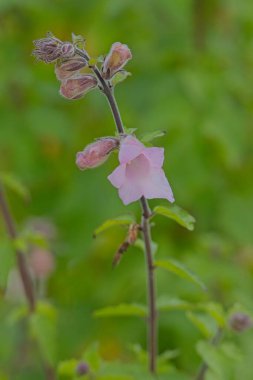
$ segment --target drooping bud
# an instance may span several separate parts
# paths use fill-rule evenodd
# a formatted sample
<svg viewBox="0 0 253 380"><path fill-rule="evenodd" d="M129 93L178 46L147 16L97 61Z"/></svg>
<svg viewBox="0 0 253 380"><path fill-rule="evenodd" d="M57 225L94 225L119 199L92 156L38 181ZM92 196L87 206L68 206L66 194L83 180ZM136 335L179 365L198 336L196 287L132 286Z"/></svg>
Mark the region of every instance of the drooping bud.
<svg viewBox="0 0 253 380"><path fill-rule="evenodd" d="M82 170L94 168L104 163L107 159L112 151L118 148L119 144L119 140L116 138L110 137L107 137L96 140L94 143L88 145L82 152L78 152L76 156L76 164L78 168Z"/></svg>
<svg viewBox="0 0 253 380"><path fill-rule="evenodd" d="M127 45L117 42L112 45L109 53L106 57L102 68L103 76L105 79L109 79L118 71L123 68L128 61L132 58L132 55L130 50Z"/></svg>
<svg viewBox="0 0 253 380"><path fill-rule="evenodd" d="M63 42L56 38L52 34L48 33L47 37L33 41L35 48L32 53L37 59L45 62L46 63L50 63L54 62L58 59L63 58L70 58L74 56L75 52L75 47L73 43L67 42Z"/></svg>
<svg viewBox="0 0 253 380"><path fill-rule="evenodd" d="M87 63L82 57L76 56L75 57L63 61L56 64L55 69L55 73L58 80L62 81L70 78L77 74L78 71L87 65Z"/></svg>
<svg viewBox="0 0 253 380"><path fill-rule="evenodd" d="M60 88L60 94L64 97L68 99L78 99L85 95L86 93L97 86L97 79L92 75L83 75L79 74L72 78L63 81Z"/></svg>
<svg viewBox="0 0 253 380"><path fill-rule="evenodd" d="M84 362L80 362L80 364L79 362L76 368L76 375L81 376L89 373L89 368L88 364Z"/></svg>
<svg viewBox="0 0 253 380"><path fill-rule="evenodd" d="M237 332L242 332L252 327L253 326L253 322L249 315L246 314L241 312L237 312L237 313L232 314L229 321L229 324L232 329Z"/></svg>

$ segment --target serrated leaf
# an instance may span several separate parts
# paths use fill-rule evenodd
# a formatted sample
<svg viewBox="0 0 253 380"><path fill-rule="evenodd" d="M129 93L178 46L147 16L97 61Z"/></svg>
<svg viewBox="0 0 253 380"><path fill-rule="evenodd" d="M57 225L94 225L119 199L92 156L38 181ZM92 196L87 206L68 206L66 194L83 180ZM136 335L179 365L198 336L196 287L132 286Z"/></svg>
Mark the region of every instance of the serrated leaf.
<svg viewBox="0 0 253 380"><path fill-rule="evenodd" d="M129 76L131 76L131 73L124 70L120 70L122 71L119 71L112 77L111 82L112 85L115 86L119 83L123 81Z"/></svg>
<svg viewBox="0 0 253 380"><path fill-rule="evenodd" d="M208 318L208 316L194 313L189 311L189 312L185 313L188 318L194 325L203 335L205 338L209 339L214 336L217 328L212 319Z"/></svg>
<svg viewBox="0 0 253 380"><path fill-rule="evenodd" d="M157 300L157 308L159 311L163 311L182 310L191 310L195 308L195 305L191 304L191 303L180 299L174 298L171 299L167 297L162 297Z"/></svg>
<svg viewBox="0 0 253 380"><path fill-rule="evenodd" d="M167 131L160 130L156 130L158 131L154 131L146 134L139 139L144 143L148 143L153 141L154 139L165 136L166 132Z"/></svg>
<svg viewBox="0 0 253 380"><path fill-rule="evenodd" d="M127 316L146 317L147 315L147 310L146 306L137 304L121 304L119 305L114 306L110 306L97 310L92 314L96 317L109 317L113 316L118 317L123 316L123 317Z"/></svg>
<svg viewBox="0 0 253 380"><path fill-rule="evenodd" d="M200 287L204 290L206 290L206 287L202 281L193 273L182 264L172 259L167 259L165 260L159 260L154 262L155 266L166 270L182 278L187 280Z"/></svg>
<svg viewBox="0 0 253 380"><path fill-rule="evenodd" d="M130 215L123 215L125 216L120 216L116 218L107 220L95 230L93 236L95 237L99 234L105 231L110 228L117 226L130 225L130 224L135 222L134 218Z"/></svg>
<svg viewBox="0 0 253 380"><path fill-rule="evenodd" d="M164 206L156 206L153 210L155 214L161 215L171 219L175 221L182 226L191 231L194 229L195 218L189 214L189 213L178 206L176 205L171 205L166 207Z"/></svg>
<svg viewBox="0 0 253 380"><path fill-rule="evenodd" d="M30 317L29 321L30 331L32 336L36 341L40 349L41 353L44 358L50 365L54 365L56 361L56 340L57 342L56 329L57 317L55 309L51 305L41 302L37 304L36 311Z"/></svg>
<svg viewBox="0 0 253 380"><path fill-rule="evenodd" d="M135 246L140 249L144 252L145 252L145 245L143 240L141 239L137 239L134 244L134 246ZM155 255L156 252L158 248L158 244L153 241L151 241L152 254Z"/></svg>
<svg viewBox="0 0 253 380"><path fill-rule="evenodd" d="M9 189L26 201L30 199L30 195L28 189L13 175L9 173L5 173L1 172L0 175L0 182L8 189Z"/></svg>

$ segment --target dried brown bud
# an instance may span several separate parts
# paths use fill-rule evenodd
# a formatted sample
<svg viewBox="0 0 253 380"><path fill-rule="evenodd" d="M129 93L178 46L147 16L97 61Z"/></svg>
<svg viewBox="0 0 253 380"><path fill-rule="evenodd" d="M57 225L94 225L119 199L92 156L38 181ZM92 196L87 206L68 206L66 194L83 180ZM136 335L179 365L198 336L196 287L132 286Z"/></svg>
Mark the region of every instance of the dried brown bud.
<svg viewBox="0 0 253 380"><path fill-rule="evenodd" d="M63 81L60 88L60 94L64 97L68 99L78 99L85 95L86 93L97 86L97 79L92 75L83 75L79 74L74 77Z"/></svg>
<svg viewBox="0 0 253 380"><path fill-rule="evenodd" d="M129 226L128 233L126 240L121 244L116 253L113 259L113 264L112 262L113 267L114 267L119 264L124 253L128 250L129 246L134 244L136 241L138 237L138 234L140 230L140 226L138 224L134 223L133 223Z"/></svg>
<svg viewBox="0 0 253 380"><path fill-rule="evenodd" d="M65 60L56 64L55 69L55 73L58 80L62 81L70 78L76 75L79 71L81 69L87 65L87 63L82 57L76 56L75 57Z"/></svg>
<svg viewBox="0 0 253 380"><path fill-rule="evenodd" d="M127 45L117 42L112 45L109 53L106 57L103 65L102 72L105 79L109 79L118 71L123 68L128 61L132 58L132 55L130 50Z"/></svg>
<svg viewBox="0 0 253 380"><path fill-rule="evenodd" d="M94 168L102 164L106 161L109 156L109 154L119 146L119 139L111 137L106 137L100 139L89 145L81 152L78 152L76 158L76 163L78 167L82 170Z"/></svg>
<svg viewBox="0 0 253 380"><path fill-rule="evenodd" d="M136 241L138 237L138 234L140 230L140 226L138 224L134 223L129 226L127 241L128 241L130 245L133 245Z"/></svg>
<svg viewBox="0 0 253 380"><path fill-rule="evenodd" d="M250 328L253 326L253 322L249 315L248 315L244 313L238 312L233 314L232 314L230 318L229 323L230 326L234 331L241 332Z"/></svg>

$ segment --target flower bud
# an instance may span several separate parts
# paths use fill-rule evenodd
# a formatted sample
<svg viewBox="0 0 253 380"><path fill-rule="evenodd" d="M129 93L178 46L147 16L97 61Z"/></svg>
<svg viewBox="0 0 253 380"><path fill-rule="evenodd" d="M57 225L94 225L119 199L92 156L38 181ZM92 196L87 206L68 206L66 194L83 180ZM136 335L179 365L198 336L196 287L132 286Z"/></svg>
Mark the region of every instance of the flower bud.
<svg viewBox="0 0 253 380"><path fill-rule="evenodd" d="M44 38L33 41L35 48L32 53L37 59L45 62L46 63L51 63L62 57L62 42L58 40L51 36Z"/></svg>
<svg viewBox="0 0 253 380"><path fill-rule="evenodd" d="M81 57L76 56L70 59L65 60L60 63L57 63L55 67L55 73L58 80L62 81L70 78L77 74L79 70L87 65L87 62Z"/></svg>
<svg viewBox="0 0 253 380"><path fill-rule="evenodd" d="M119 140L116 138L106 137L100 139L89 145L81 152L78 152L76 156L76 164L78 168L82 170L94 168L101 165L106 161L109 156L109 154L119 146Z"/></svg>
<svg viewBox="0 0 253 380"><path fill-rule="evenodd" d="M249 315L248 315L244 313L239 312L235 313L230 317L229 324L232 329L237 332L242 332L245 330L249 329L253 324L252 320Z"/></svg>
<svg viewBox="0 0 253 380"><path fill-rule="evenodd" d="M125 65L132 57L131 51L130 50L127 45L117 42L112 45L109 53L106 57L103 66L102 73L103 71L103 76L105 79L109 79L118 71L125 66Z"/></svg>
<svg viewBox="0 0 253 380"><path fill-rule="evenodd" d="M79 74L81 75L77 75L73 78L68 79L63 81L60 88L60 94L64 97L68 99L78 99L85 95L88 91L96 87L97 85L97 79L92 75L83 75Z"/></svg>
<svg viewBox="0 0 253 380"><path fill-rule="evenodd" d="M84 362L80 362L80 364L79 362L76 368L76 375L81 376L89 373L89 368L88 364Z"/></svg>
<svg viewBox="0 0 253 380"><path fill-rule="evenodd" d="M43 249L36 248L31 252L30 259L30 264L33 274L38 278L45 278L49 276L52 272L54 268L54 259L52 253L48 251Z"/></svg>
<svg viewBox="0 0 253 380"><path fill-rule="evenodd" d="M73 44L69 42L64 42L61 46L61 50L62 58L70 58L74 56L75 52L75 48Z"/></svg>

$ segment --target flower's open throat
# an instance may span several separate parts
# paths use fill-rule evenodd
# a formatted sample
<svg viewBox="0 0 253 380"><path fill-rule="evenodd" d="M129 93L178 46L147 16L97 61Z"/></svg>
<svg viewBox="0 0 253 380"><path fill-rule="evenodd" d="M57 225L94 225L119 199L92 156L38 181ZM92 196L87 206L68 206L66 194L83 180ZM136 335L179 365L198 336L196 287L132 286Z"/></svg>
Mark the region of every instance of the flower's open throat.
<svg viewBox="0 0 253 380"><path fill-rule="evenodd" d="M141 154L126 164L126 177L131 180L140 180L148 176L150 171L150 165L149 160L143 155L145 154Z"/></svg>

